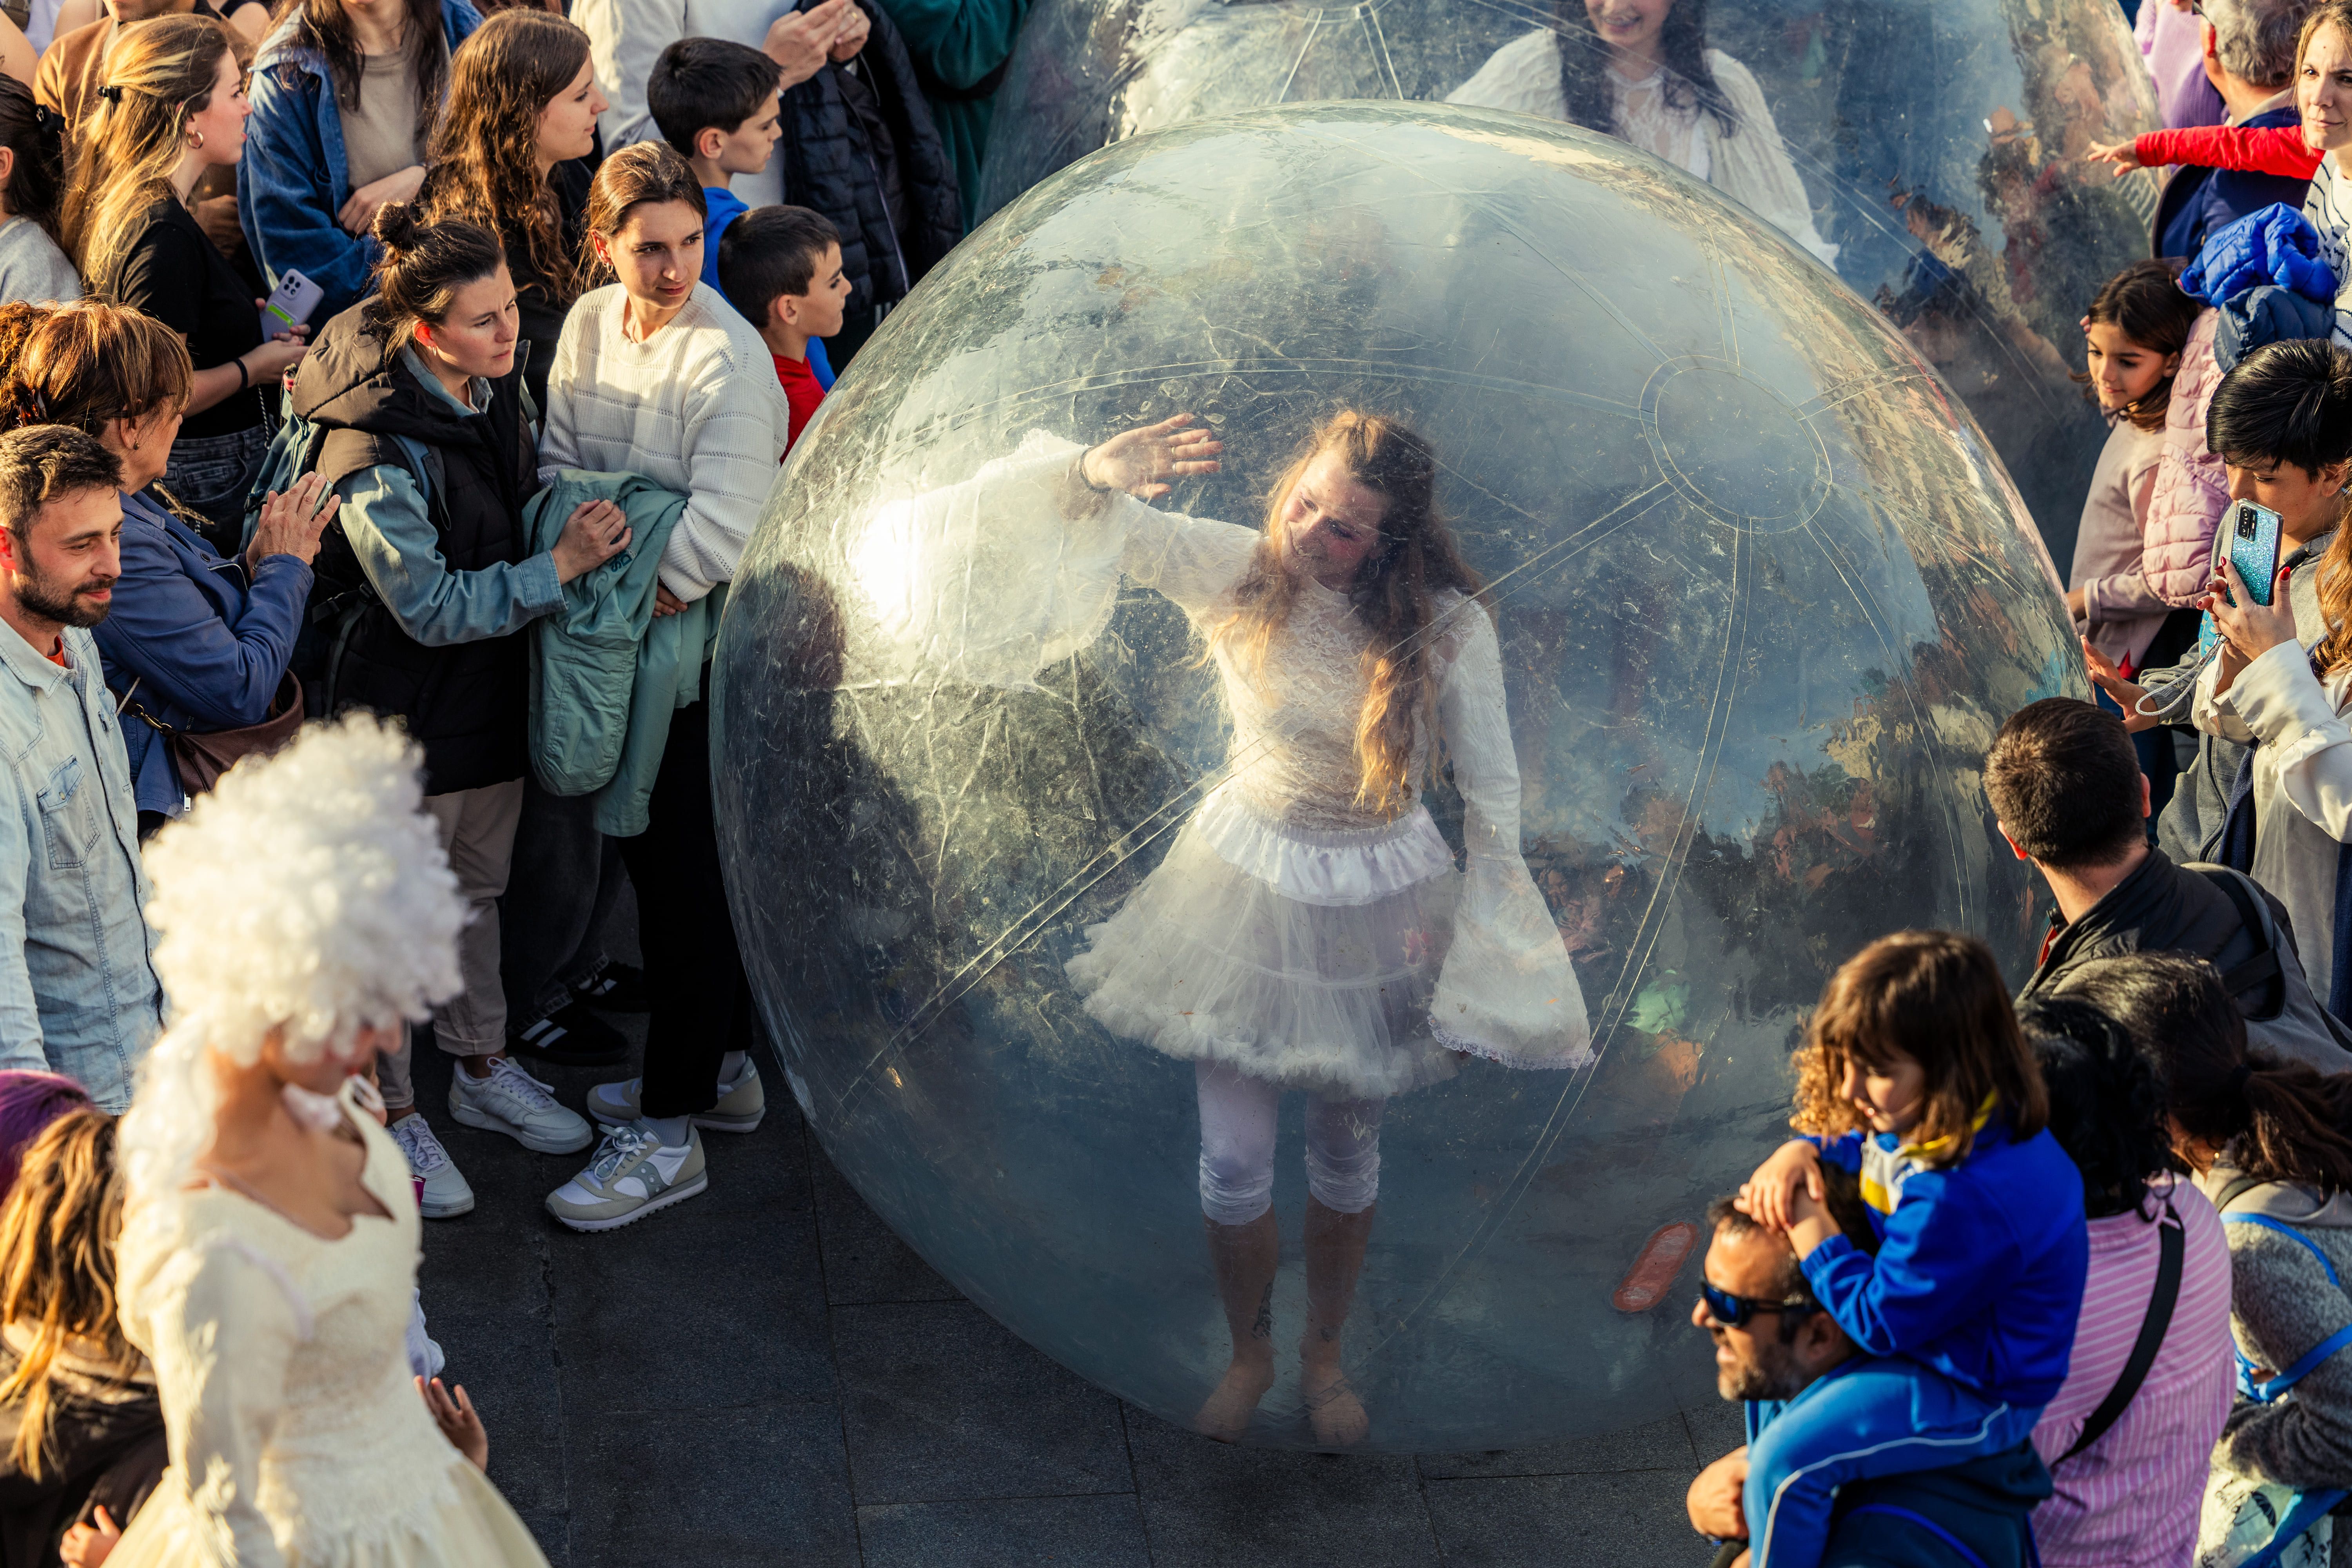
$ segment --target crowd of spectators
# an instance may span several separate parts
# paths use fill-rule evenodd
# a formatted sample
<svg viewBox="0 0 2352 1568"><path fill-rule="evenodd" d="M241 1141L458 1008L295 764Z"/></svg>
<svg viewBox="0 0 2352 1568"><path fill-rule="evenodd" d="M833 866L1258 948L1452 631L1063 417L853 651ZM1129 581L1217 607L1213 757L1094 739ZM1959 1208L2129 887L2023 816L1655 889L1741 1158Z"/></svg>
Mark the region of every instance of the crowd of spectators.
<svg viewBox="0 0 2352 1568"><path fill-rule="evenodd" d="M453 1057L447 1121L586 1162L542 1198L554 1221L586 1233L623 1227L709 1190L704 1133L749 1131L766 1115L749 984L728 910L712 806L704 654L772 479L843 364L961 235L1021 1L591 1L480 12L467 0L40 1L0 27L0 1562L541 1561L488 1479L485 1425L442 1371L414 1284L419 1222L468 1212L479 1197L416 1102L415 1051ZM2098 700L2044 700L2009 716L1982 767L1989 816L2055 900L2041 961L2013 999L1981 944L1947 932L1894 932L1838 968L1799 1050L1793 1139L1710 1210L1700 1305L1725 1398L1747 1401L1749 1441L1692 1484L1690 1521L1752 1567L1926 1562L2174 1564L2297 1551L2352 1565L2352 216L2335 157L2352 138L2352 0L2146 0L2140 27L2168 129L2094 154L2122 168L2170 165L2142 261L2085 302L2084 384L2112 422L2067 588ZM613 1011L648 1015L642 1068L566 1106L531 1067L626 1062ZM2263 596L2227 558L2224 512L2250 500L2279 520L2280 570ZM612 963L603 930L625 880L638 901L643 970Z"/></svg>

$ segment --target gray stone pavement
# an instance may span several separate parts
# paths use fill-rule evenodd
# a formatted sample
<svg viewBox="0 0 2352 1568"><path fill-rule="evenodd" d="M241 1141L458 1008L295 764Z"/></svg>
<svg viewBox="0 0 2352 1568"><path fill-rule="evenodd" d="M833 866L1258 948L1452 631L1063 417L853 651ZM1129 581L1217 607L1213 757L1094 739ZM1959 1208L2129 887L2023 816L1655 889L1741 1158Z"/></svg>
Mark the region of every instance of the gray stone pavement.
<svg viewBox="0 0 2352 1568"><path fill-rule="evenodd" d="M833 1170L788 1096L772 1086L768 1121L753 1135L708 1137L711 1190L677 1209L607 1236L574 1236L545 1216L541 1199L580 1163L451 1124L446 1113L448 1059L419 1052L419 1100L479 1195L472 1215L426 1226L422 1286L429 1324L491 1432L491 1475L559 1568L767 1564L816 1568L1531 1568L1535 1565L1698 1568L1711 1554L1684 1521L1681 1498L1697 1467L1740 1440L1734 1407L1711 1405L1648 1427L1577 1444L1439 1458L1346 1458L1233 1449L1172 1427L1066 1373L974 1308L895 1237ZM548 1069L544 1074L570 1104L613 1069ZM641 1040L642 1019L613 1018Z"/></svg>

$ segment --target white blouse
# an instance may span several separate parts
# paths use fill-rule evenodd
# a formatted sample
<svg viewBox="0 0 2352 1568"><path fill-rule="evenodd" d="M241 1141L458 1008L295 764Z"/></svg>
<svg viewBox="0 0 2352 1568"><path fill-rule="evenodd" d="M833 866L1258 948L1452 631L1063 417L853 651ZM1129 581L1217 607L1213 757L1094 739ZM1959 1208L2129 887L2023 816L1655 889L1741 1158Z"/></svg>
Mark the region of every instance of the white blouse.
<svg viewBox="0 0 2352 1568"><path fill-rule="evenodd" d="M1637 81L1628 81L1612 68L1606 71L1614 100L1614 117L1623 140L1706 181L1778 226L1827 265L1834 266L1839 247L1822 240L1813 225L1810 200L1789 156L1760 88L1743 64L1719 50L1708 49L1705 58L1738 120L1738 131L1725 137L1716 119L1695 103L1678 108L1666 101L1663 67ZM1500 109L1562 121L1569 117L1560 78L1559 34L1539 27L1502 47L1445 100L1467 106Z"/></svg>

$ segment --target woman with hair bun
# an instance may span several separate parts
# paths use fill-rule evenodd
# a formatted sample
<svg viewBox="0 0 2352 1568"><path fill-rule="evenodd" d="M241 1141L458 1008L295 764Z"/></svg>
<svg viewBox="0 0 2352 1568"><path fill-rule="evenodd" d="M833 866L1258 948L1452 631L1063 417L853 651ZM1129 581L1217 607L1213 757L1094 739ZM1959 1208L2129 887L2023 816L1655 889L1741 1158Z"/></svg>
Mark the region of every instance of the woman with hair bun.
<svg viewBox="0 0 2352 1568"><path fill-rule="evenodd" d="M469 220L423 223L412 204L391 203L377 216L379 294L330 320L293 383L292 411L322 429L315 469L341 503L323 536L312 599L334 659L312 676L322 717L358 708L401 719L424 748L425 802L473 915L459 943L465 984L435 1016L437 1042L462 1061L450 1090L450 1112L458 1122L504 1133L541 1152L570 1152L589 1142L587 1123L509 1058L498 902L506 887L524 790L530 666L523 628L562 605L562 586L625 548L630 534L619 508L601 501L575 508L551 552L530 553L522 509L536 489L534 445L520 392L516 291L498 237ZM382 1079L393 1132L425 1182L425 1213L436 1219L469 1211L474 1194L415 1109L405 1036L386 1050Z"/></svg>
<svg viewBox="0 0 2352 1568"><path fill-rule="evenodd" d="M1745 205L1828 265L1834 265L1839 247L1822 241L1814 226L1809 195L1791 163L1760 88L1743 64L1706 43L1706 0L1556 0L1554 20L1501 47L1446 100L1458 104L1509 110L1571 122L1621 139L1680 168Z"/></svg>
<svg viewBox="0 0 2352 1568"><path fill-rule="evenodd" d="M401 1149L377 1124L362 1069L377 1050L462 987L458 946L467 909L418 788L419 752L393 727L360 717L308 730L284 752L237 768L153 845L155 963L175 1001L175 1023L156 1046L120 1136L127 1192L118 1272L121 1328L155 1366L172 1466L108 1559L112 1568L365 1563L379 1568L542 1566L530 1534L417 1393L404 1348L419 1257L418 1213Z"/></svg>
<svg viewBox="0 0 2352 1568"><path fill-rule="evenodd" d="M2214 1474L2303 1491L2337 1490L2352 1480L2352 1075L2323 1076L2305 1065L2270 1067L2247 1055L2243 1018L2210 964L2182 954L2153 954L2095 961L2072 973L2063 994L2095 1005L2126 1027L2159 1079L2169 1141L2224 1222L2231 1262L2231 1329L2236 1346L2240 1395L2209 1456ZM2334 1561L2352 1560L2352 1541L2339 1523Z"/></svg>
<svg viewBox="0 0 2352 1568"><path fill-rule="evenodd" d="M121 574L112 611L93 631L118 707L143 836L184 809L191 782L182 779L167 736L232 731L263 722L282 693L311 584L310 564L333 502L318 507L323 486L312 476L266 502L254 538L243 552L226 560L203 535L203 521L184 512L160 486L174 448L193 377L187 350L169 327L139 310L93 299L60 308L0 305L0 400L14 425L65 424L95 437L122 465Z"/></svg>
<svg viewBox="0 0 2352 1568"><path fill-rule="evenodd" d="M0 302L21 300L73 300L84 292L78 273L59 245L61 196L65 179L64 120L37 101L28 88L13 77L0 74Z"/></svg>
<svg viewBox="0 0 2352 1568"><path fill-rule="evenodd" d="M2079 996L2047 996L2027 1003L2018 1014L2049 1092L2051 1133L2083 1175L2090 1264L2065 1381L2033 1428L2032 1440L2053 1477L2054 1493L2034 1510L2033 1531L2042 1563L2052 1568L2172 1568L2191 1555L2208 1456L2230 1406L2229 1320L2231 1284L2227 1239L2209 1200L2177 1174L2187 1168L2168 1145L2162 1089L2128 1030ZM2158 1352L2121 1411L2097 1431L2088 1429L2130 1363L2166 1272L2175 1280Z"/></svg>

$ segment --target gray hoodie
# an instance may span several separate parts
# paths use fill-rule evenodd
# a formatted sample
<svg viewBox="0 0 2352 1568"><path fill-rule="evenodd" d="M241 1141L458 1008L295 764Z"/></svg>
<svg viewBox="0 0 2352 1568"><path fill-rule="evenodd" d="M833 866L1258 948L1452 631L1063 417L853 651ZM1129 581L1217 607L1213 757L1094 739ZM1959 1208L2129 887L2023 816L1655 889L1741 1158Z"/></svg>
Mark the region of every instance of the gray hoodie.
<svg viewBox="0 0 2352 1568"><path fill-rule="evenodd" d="M2352 1291L2330 1280L2311 1250L2265 1226L2227 1221L2259 1215L2294 1226L2326 1255L2340 1280L2352 1281L2352 1193L2323 1197L2310 1187L2268 1183L2231 1198L2224 1215L2232 1275L2231 1330L2239 1351L2257 1365L2275 1373L2352 1321ZM2214 1449L2215 1468L2307 1490L2352 1488L2352 1348L2316 1365L2294 1385L2290 1395L2265 1405L2242 1400L2233 1407ZM2242 1174L2224 1156L2197 1184L2216 1204L2224 1186ZM2338 1520L2333 1555L2334 1568L2352 1568L2352 1520Z"/></svg>

